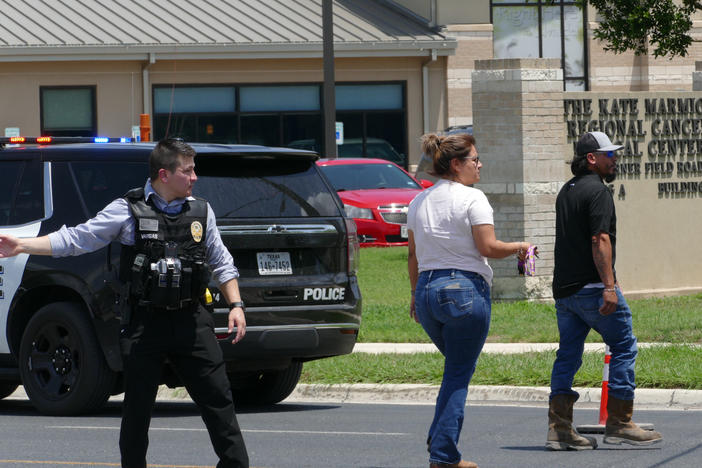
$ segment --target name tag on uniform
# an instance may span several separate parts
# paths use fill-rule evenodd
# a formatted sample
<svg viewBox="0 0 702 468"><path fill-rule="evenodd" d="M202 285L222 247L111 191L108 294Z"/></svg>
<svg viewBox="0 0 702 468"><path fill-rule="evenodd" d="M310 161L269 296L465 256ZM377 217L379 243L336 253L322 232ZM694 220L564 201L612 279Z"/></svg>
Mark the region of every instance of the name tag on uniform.
<svg viewBox="0 0 702 468"><path fill-rule="evenodd" d="M155 219L141 218L139 220L139 230L141 231L145 231L154 232L158 231L158 220Z"/></svg>

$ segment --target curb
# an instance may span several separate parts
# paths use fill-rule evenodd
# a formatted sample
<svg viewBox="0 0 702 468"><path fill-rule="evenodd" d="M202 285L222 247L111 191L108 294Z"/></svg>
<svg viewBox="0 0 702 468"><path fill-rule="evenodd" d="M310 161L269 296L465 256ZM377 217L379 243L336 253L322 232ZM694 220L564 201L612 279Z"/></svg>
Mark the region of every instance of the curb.
<svg viewBox="0 0 702 468"><path fill-rule="evenodd" d="M300 384L286 401L310 401L352 403L431 404L435 403L439 388L439 385L409 384ZM474 404L499 405L527 405L548 406L550 387L493 386L483 385L472 385L469 389L467 401ZM702 410L702 390L662 389L637 389L636 394L636 409L648 409ZM581 395L576 407L586 408L595 407L599 408L601 392L601 388L574 388Z"/></svg>
<svg viewBox="0 0 702 468"><path fill-rule="evenodd" d="M383 404L435 404L439 389L439 385L415 384L298 384L295 391L284 401L290 403L301 402ZM548 406L550 387L470 385L467 401L471 404L490 405ZM636 409L667 410L702 410L702 390L664 389L636 389ZM574 388L581 395L575 408L599 408L601 388ZM172 389L162 385L157 393L157 401L186 401L191 399L183 387ZM29 400L21 385L7 400ZM122 402L123 394L110 397L111 402Z"/></svg>

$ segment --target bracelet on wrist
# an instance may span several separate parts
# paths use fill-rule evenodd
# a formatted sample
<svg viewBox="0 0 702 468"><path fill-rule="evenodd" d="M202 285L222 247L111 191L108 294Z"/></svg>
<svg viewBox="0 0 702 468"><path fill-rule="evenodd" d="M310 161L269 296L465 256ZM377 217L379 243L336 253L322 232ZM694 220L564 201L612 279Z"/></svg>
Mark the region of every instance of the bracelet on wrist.
<svg viewBox="0 0 702 468"><path fill-rule="evenodd" d="M616 288L612 287L614 288L604 288L604 292L616 292Z"/></svg>

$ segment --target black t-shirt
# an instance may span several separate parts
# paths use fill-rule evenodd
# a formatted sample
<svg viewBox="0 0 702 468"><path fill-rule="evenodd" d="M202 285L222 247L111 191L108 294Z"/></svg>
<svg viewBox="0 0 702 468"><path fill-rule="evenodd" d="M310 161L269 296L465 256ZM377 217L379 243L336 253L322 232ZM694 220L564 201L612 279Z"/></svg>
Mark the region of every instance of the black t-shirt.
<svg viewBox="0 0 702 468"><path fill-rule="evenodd" d="M553 288L554 299L572 295L588 283L602 282L593 260L591 237L601 232L609 234L612 247L612 267L614 268L616 245L616 216L613 198L609 189L595 172L575 177L568 181L558 194L556 202L556 236L554 257L555 261Z"/></svg>

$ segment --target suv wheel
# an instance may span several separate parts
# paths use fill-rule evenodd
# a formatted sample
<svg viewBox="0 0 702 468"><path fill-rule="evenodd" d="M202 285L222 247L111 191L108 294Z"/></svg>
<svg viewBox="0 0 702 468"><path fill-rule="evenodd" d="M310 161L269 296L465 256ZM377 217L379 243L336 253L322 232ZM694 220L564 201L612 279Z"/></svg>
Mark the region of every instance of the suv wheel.
<svg viewBox="0 0 702 468"><path fill-rule="evenodd" d="M108 398L115 382L116 375L109 368L102 354L91 324L84 311L78 304L70 302L59 302L45 305L31 318L23 335L19 354L20 372L25 389L32 403L41 413L53 415L71 415L87 412L100 408Z"/></svg>
<svg viewBox="0 0 702 468"><path fill-rule="evenodd" d="M275 404L283 400L292 393L299 380L303 366L301 361L293 361L289 367L283 370L267 371L245 375L233 373L229 375L233 390L233 396L236 404L253 405L270 405Z"/></svg>
<svg viewBox="0 0 702 468"><path fill-rule="evenodd" d="M0 399L6 398L6 397L10 395L17 389L18 385L19 384L4 383L0 383Z"/></svg>

